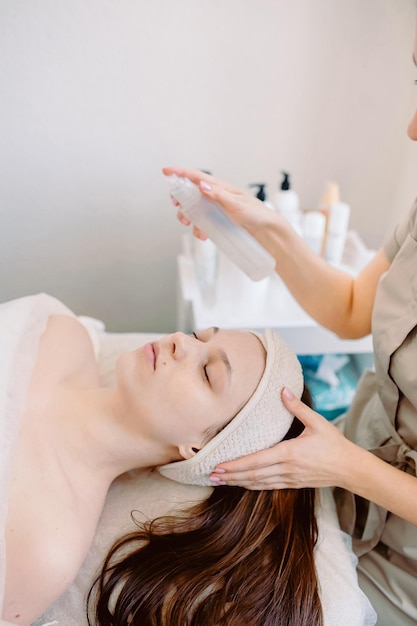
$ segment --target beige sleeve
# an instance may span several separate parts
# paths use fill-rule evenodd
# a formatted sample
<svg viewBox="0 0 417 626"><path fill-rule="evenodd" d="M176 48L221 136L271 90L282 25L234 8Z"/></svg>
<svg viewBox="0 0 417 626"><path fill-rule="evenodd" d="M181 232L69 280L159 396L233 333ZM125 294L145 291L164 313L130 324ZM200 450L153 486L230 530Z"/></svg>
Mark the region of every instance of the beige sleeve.
<svg viewBox="0 0 417 626"><path fill-rule="evenodd" d="M404 242L408 234L411 234L417 240L417 200L416 200L407 216L398 224L393 233L385 242L383 247L388 259L392 262L397 253Z"/></svg>

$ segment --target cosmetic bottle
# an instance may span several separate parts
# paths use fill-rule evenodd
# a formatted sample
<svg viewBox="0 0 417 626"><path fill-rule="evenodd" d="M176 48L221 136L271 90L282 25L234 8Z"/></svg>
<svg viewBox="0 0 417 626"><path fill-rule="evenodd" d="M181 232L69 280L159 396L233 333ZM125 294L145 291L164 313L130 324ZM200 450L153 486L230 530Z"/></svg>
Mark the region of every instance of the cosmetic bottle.
<svg viewBox="0 0 417 626"><path fill-rule="evenodd" d="M302 235L304 240L307 244L316 254L321 255L326 224L326 219L325 215L318 211L308 211L304 213L302 220Z"/></svg>
<svg viewBox="0 0 417 626"><path fill-rule="evenodd" d="M287 172L283 171L283 179L281 183L276 196L275 205L276 210L287 220L298 234L301 234L301 217L302 215L300 210L298 194L291 188L290 180L290 176Z"/></svg>
<svg viewBox="0 0 417 626"><path fill-rule="evenodd" d="M350 207L345 203L340 202L331 205L327 223L327 233L324 259L334 265L339 265L342 259L350 216Z"/></svg>
<svg viewBox="0 0 417 626"><path fill-rule="evenodd" d="M248 186L251 187L256 187L257 189L255 196L265 204L268 208L272 209L276 208L272 205L272 203L268 201L267 196L265 189L266 187L266 183L252 183Z"/></svg>
<svg viewBox="0 0 417 626"><path fill-rule="evenodd" d="M255 281L261 280L274 272L275 266L275 259L246 231L240 226L232 221L217 204L203 197L198 187L186 178L182 178L172 174L168 179L171 195L181 206L182 213L214 243L231 260L250 278Z"/></svg>
<svg viewBox="0 0 417 626"><path fill-rule="evenodd" d="M208 306L214 306L216 301L219 265L219 252L218 248L210 239L202 240L193 237L192 248L197 280L204 304Z"/></svg>
<svg viewBox="0 0 417 626"><path fill-rule="evenodd" d="M340 203L340 191L338 183L330 181L326 183L325 189L318 209L325 217L326 221L325 230L323 240L322 251L321 253L323 257L325 254L327 235L327 224L330 210L331 206L337 203Z"/></svg>
<svg viewBox="0 0 417 626"><path fill-rule="evenodd" d="M338 183L334 182L327 182L325 188L320 204L319 209L320 213L321 212L327 217L329 213L330 208L332 205L340 202L340 191Z"/></svg>

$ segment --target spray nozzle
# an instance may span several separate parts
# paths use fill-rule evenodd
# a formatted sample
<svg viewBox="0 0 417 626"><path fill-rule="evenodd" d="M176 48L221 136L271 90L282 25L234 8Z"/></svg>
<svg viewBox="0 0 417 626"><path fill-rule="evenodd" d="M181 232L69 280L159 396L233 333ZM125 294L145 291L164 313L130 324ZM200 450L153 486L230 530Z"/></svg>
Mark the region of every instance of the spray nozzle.
<svg viewBox="0 0 417 626"><path fill-rule="evenodd" d="M199 200L201 196L201 194L197 186L188 179L174 174L167 177L168 185L171 197L175 199L180 205L186 206Z"/></svg>
<svg viewBox="0 0 417 626"><path fill-rule="evenodd" d="M248 186L250 187L256 187L259 189L258 190L255 197L262 201L265 201L266 197L265 188L266 184L264 183L253 183Z"/></svg>

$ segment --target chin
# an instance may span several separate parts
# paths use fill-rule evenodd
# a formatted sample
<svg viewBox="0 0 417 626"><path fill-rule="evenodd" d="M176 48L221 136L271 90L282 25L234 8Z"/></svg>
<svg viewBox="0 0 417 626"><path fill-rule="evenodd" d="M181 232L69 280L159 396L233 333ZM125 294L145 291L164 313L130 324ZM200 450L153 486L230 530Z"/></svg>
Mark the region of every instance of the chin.
<svg viewBox="0 0 417 626"><path fill-rule="evenodd" d="M124 353L118 357L115 366L115 380L123 386L132 382L133 384L137 383L139 375L137 364L138 366L136 353L132 352L127 352L129 353Z"/></svg>

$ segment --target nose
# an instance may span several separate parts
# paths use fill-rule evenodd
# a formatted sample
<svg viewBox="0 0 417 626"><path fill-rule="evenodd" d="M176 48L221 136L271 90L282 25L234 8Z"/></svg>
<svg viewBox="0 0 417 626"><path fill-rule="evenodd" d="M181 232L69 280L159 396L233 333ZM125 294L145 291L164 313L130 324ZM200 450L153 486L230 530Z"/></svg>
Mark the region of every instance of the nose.
<svg viewBox="0 0 417 626"><path fill-rule="evenodd" d="M177 332L172 334L170 338L171 353L174 358L178 360L182 359L188 355L195 353L198 349L198 343L196 339L185 334L181 332Z"/></svg>
<svg viewBox="0 0 417 626"><path fill-rule="evenodd" d="M417 141L417 109L408 127L408 132L407 130L408 135L413 141Z"/></svg>

